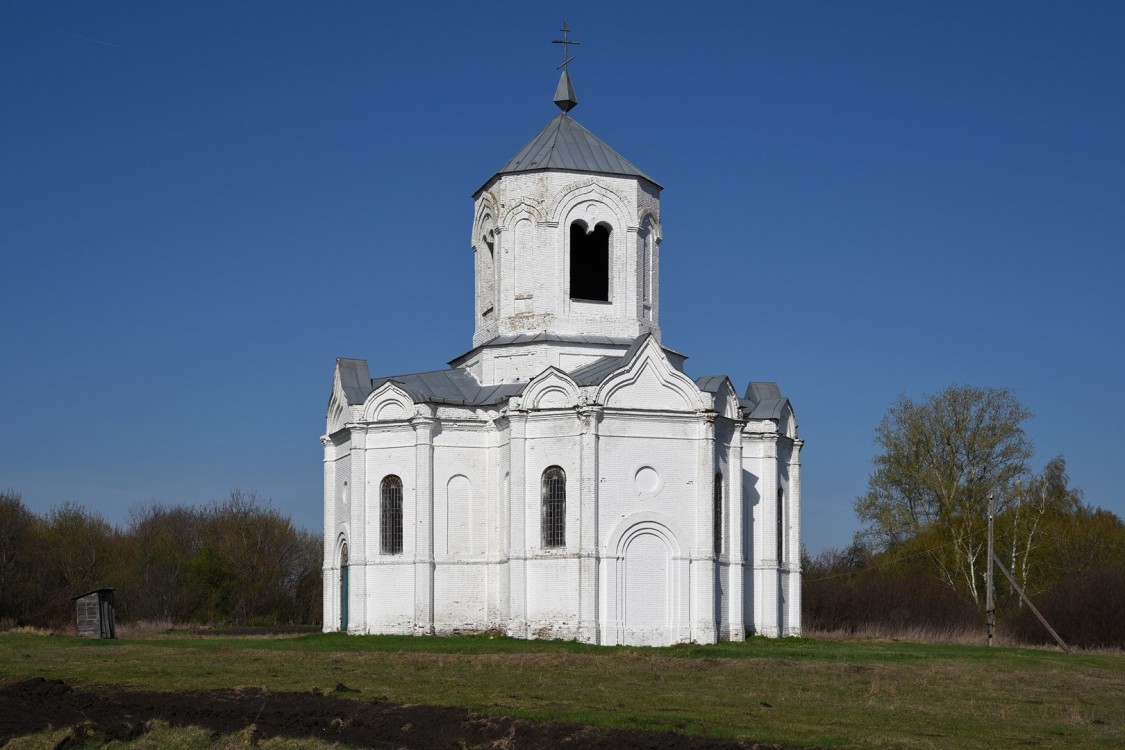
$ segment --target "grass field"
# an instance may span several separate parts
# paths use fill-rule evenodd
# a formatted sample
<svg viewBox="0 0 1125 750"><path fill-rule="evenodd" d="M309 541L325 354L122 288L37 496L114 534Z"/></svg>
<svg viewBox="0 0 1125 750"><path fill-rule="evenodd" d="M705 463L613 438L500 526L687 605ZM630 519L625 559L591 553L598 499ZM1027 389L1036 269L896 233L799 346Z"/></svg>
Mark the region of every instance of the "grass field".
<svg viewBox="0 0 1125 750"><path fill-rule="evenodd" d="M314 687L329 690L339 683L361 690L356 699L379 698L396 703L462 706L484 713L621 728L672 731L801 746L832 748L1125 748L1125 655L1084 653L1068 656L1054 651L873 641L786 639L652 649L595 647L566 642L523 641L483 635L448 638L359 637L325 634L280 637L175 635L112 641L7 633L0 635L0 680L6 683L35 676L64 680L73 685L113 685L142 690L173 691L253 686L275 691L307 692Z"/></svg>

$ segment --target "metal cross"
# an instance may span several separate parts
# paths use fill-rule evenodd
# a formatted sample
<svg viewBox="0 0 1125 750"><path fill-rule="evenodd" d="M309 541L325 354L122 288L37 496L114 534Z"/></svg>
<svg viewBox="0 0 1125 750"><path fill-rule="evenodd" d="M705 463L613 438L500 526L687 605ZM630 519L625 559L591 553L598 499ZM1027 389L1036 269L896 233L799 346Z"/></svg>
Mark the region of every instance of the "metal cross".
<svg viewBox="0 0 1125 750"><path fill-rule="evenodd" d="M552 40L552 43L562 44L564 50L563 61L556 69L561 68L566 69L568 64L575 59L569 56L568 45L580 45L580 42L573 41L569 40L569 33L571 30L568 26L567 20L564 17L564 25L561 30L564 36L563 40Z"/></svg>

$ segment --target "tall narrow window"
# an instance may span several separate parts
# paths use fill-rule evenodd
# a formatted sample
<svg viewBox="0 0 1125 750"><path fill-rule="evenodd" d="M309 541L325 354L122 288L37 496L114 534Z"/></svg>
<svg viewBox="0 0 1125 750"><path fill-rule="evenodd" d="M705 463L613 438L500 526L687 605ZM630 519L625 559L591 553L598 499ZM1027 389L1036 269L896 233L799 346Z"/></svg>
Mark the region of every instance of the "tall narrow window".
<svg viewBox="0 0 1125 750"><path fill-rule="evenodd" d="M583 221L579 220L570 225L570 295L571 299L609 302L609 255L610 227L604 223L599 223L591 231Z"/></svg>
<svg viewBox="0 0 1125 750"><path fill-rule="evenodd" d="M777 493L777 557L779 566L785 558L784 553L785 522L784 513L784 489L779 487Z"/></svg>
<svg viewBox="0 0 1125 750"><path fill-rule="evenodd" d="M656 233L651 217L647 217L644 221L638 233L638 250L640 257L641 275L640 284L642 295L642 303L645 307L646 318L651 319L651 307L654 303L655 260L654 255Z"/></svg>
<svg viewBox="0 0 1125 750"><path fill-rule="evenodd" d="M339 593L340 603L340 617L339 630L346 633L348 629L349 571L348 563L349 557L347 542L342 545L340 557L340 589Z"/></svg>
<svg viewBox="0 0 1125 750"><path fill-rule="evenodd" d="M494 313L496 295L495 260L495 231L490 229L481 237L480 244L477 248L478 276L477 282L478 306L481 316L486 318Z"/></svg>
<svg viewBox="0 0 1125 750"><path fill-rule="evenodd" d="M638 234L638 249L640 257L641 267L641 278L642 302L646 304L650 303L650 287L648 282L650 262L648 249L649 229L647 222Z"/></svg>
<svg viewBox="0 0 1125 750"><path fill-rule="evenodd" d="M403 550L403 487L401 479L394 475L389 475L382 480L380 491L380 526L381 550L382 554L401 554Z"/></svg>
<svg viewBox="0 0 1125 750"><path fill-rule="evenodd" d="M564 547L566 542L565 524L566 502L566 480L564 471L560 467L552 466L545 470L542 477L542 547Z"/></svg>
<svg viewBox="0 0 1125 750"><path fill-rule="evenodd" d="M722 477L722 473L717 473L714 478L713 501L713 542L715 555L719 555L722 551L723 511L723 500Z"/></svg>
<svg viewBox="0 0 1125 750"><path fill-rule="evenodd" d="M515 275L514 282L515 300L531 299L534 295L535 281L535 274L540 270L536 262L532 238L532 222L527 218L516 221L512 253L515 260L511 267Z"/></svg>

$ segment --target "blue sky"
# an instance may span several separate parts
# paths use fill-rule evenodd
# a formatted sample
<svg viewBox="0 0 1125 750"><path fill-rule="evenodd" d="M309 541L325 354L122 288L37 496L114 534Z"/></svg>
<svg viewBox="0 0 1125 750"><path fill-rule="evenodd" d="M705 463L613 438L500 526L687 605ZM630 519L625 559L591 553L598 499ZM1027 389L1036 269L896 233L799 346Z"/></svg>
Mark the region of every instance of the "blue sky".
<svg viewBox="0 0 1125 750"><path fill-rule="evenodd" d="M857 527L851 503L867 486L874 428L899 393L921 398L954 383L1011 388L1031 410L1037 465L1060 453L1088 501L1125 516L1125 493L1116 473L1125 441L1125 294L1125 3L956 2L598 3L514 3L0 2L0 486L17 490L36 513L72 499L119 523L140 503L203 503L238 489L255 490L305 528L321 527L321 436L335 356L368 358L373 375L436 369L471 346L471 193L553 117L562 14L575 31L576 119L662 184L662 325L666 344L689 355L687 372L776 381L793 401L805 440L803 524L810 550L845 545Z"/></svg>

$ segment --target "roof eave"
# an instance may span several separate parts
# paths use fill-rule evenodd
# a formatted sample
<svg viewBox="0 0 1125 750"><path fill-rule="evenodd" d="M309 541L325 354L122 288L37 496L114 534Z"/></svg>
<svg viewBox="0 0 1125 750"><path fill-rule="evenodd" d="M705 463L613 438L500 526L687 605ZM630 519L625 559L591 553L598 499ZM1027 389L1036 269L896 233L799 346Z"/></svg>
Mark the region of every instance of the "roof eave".
<svg viewBox="0 0 1125 750"><path fill-rule="evenodd" d="M546 167L514 171L498 172L491 177L472 194L472 200L477 200L481 194L487 190L504 175L539 173L545 172L568 173L586 175L598 175L626 179L632 179L649 184L658 192L663 191L663 186L650 178L631 174L621 174L610 172L603 172L588 170L577 170Z"/></svg>

